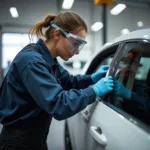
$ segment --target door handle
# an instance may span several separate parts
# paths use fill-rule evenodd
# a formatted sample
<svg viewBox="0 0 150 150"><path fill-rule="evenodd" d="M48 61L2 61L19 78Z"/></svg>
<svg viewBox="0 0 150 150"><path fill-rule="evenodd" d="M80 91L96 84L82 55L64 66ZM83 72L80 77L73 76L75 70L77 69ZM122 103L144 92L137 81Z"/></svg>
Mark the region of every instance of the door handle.
<svg viewBox="0 0 150 150"><path fill-rule="evenodd" d="M107 145L107 140L106 136L102 133L102 131L100 127L91 126L90 129L90 133L96 142L97 141L100 145L105 146Z"/></svg>

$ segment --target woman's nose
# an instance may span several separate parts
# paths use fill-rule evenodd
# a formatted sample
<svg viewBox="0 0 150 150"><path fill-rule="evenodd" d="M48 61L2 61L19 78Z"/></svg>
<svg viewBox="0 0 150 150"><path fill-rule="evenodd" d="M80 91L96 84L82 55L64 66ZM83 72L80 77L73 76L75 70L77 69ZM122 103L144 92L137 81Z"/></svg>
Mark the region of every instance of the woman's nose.
<svg viewBox="0 0 150 150"><path fill-rule="evenodd" d="M79 53L78 49L75 53L77 56Z"/></svg>

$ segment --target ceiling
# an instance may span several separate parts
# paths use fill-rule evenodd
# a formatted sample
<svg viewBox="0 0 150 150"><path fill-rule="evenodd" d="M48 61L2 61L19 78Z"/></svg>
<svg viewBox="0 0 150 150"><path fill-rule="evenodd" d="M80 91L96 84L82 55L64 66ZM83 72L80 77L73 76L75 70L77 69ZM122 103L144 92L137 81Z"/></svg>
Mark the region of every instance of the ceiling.
<svg viewBox="0 0 150 150"><path fill-rule="evenodd" d="M0 0L0 25L3 26L17 26L21 27L21 26L25 27L29 27L37 21L41 20L45 14L50 13L58 13L61 9L61 5L63 0ZM113 4L115 5L115 3L126 3L128 7L135 8L150 9L150 0L115 0L117 1ZM19 18L12 18L9 12L9 8L11 7L17 7L17 9L19 13ZM93 0L75 0L75 3L88 3L92 5L94 5ZM83 8L83 13L85 8Z"/></svg>

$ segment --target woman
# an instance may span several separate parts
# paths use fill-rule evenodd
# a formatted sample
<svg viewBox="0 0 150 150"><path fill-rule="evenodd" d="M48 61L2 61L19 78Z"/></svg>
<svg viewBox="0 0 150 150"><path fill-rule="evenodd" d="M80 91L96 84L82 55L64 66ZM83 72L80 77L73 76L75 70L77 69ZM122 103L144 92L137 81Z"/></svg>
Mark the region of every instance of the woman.
<svg viewBox="0 0 150 150"><path fill-rule="evenodd" d="M57 15L58 16L48 15L43 21L36 24L30 29L30 36L35 35L39 38L43 37L45 40L39 39L37 43L36 43L26 47L16 56L11 65L2 87L1 91L0 106L0 121L3 126L2 132L0 136L0 141L1 149L7 149L12 150L16 149L41 150L47 150L46 141L48 132L52 117L58 120L65 119L72 116L82 110L89 104L94 103L96 96L102 96L113 89L113 81L111 77L103 78L106 74L108 66L102 66L98 71L91 75L82 75L72 76L58 63L56 57L60 57L66 61L80 51L87 42L85 40L87 32L87 26L81 17L75 13L71 12L65 12Z"/></svg>

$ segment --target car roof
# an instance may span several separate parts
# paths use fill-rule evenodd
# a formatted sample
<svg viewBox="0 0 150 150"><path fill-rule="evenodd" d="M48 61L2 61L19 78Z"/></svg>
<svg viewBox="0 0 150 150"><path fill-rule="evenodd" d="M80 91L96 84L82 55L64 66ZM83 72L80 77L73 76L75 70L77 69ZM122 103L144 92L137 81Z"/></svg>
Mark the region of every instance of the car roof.
<svg viewBox="0 0 150 150"><path fill-rule="evenodd" d="M143 29L134 31L127 34L121 36L113 40L112 41L105 44L102 49L103 49L110 46L110 45L114 45L113 44L128 40L133 40L137 39L150 40L150 28L146 29Z"/></svg>
<svg viewBox="0 0 150 150"><path fill-rule="evenodd" d="M92 61L101 51L105 51L105 49L106 49L117 43L124 42L122 41L134 40L138 39L145 40L150 40L150 28L146 29L143 29L134 31L127 34L121 36L115 39L110 42L107 43L100 48L100 50L95 52L89 60L87 64L86 62L85 68L84 66L82 73L84 74L86 69L87 69Z"/></svg>

